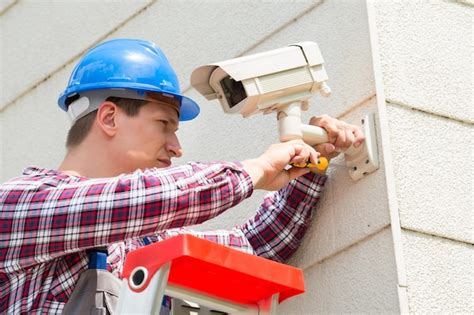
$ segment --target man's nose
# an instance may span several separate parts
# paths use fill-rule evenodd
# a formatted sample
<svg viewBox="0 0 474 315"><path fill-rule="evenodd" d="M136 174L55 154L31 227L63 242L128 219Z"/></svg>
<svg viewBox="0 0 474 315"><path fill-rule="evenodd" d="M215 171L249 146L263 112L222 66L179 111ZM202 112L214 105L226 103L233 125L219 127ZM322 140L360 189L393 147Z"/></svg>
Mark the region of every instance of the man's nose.
<svg viewBox="0 0 474 315"><path fill-rule="evenodd" d="M171 156L178 157L178 158L182 156L182 149L179 142L178 138L175 136L168 142L167 149Z"/></svg>

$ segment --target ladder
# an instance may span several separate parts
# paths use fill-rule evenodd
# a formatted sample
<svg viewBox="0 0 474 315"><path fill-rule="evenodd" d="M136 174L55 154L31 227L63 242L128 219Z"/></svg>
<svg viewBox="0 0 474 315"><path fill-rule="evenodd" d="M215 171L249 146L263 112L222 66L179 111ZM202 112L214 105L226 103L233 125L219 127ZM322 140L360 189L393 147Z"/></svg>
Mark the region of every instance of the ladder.
<svg viewBox="0 0 474 315"><path fill-rule="evenodd" d="M180 235L175 237L150 245L129 253L126 258L123 273L123 283L117 307L117 314L159 314L164 295L189 301L189 314L203 314L199 309L208 308L211 314L275 314L276 306L288 298L304 292L303 270L243 252L189 235ZM184 314L177 309L178 303L172 303L171 314Z"/></svg>

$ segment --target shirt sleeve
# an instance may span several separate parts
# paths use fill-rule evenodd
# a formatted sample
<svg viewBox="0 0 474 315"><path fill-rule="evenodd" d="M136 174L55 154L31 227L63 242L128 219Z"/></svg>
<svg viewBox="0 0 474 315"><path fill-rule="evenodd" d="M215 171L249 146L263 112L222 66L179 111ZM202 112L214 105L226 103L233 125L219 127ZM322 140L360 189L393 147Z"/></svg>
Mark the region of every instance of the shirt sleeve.
<svg viewBox="0 0 474 315"><path fill-rule="evenodd" d="M164 169L150 169L116 177L73 181L68 177L58 183L50 178L30 178L26 176L12 180L0 186L0 271L10 272L59 257L67 253L105 245L124 240L152 234L158 231L201 223L218 215L227 209L232 207L251 195L253 188L251 179L239 163L216 163L211 164L195 163Z"/></svg>
<svg viewBox="0 0 474 315"><path fill-rule="evenodd" d="M318 201L327 177L309 173L294 180L287 186L280 190L269 194L265 197L263 202L258 209L256 215L240 227L257 255L280 262L286 261L296 250L299 246L306 231L309 227L314 209Z"/></svg>
<svg viewBox="0 0 474 315"><path fill-rule="evenodd" d="M189 234L251 254L257 255L280 262L286 261L298 248L306 231L310 224L313 212L319 199L327 177L310 173L294 180L287 186L279 191L268 194L254 216L241 226L238 226L231 230L221 230L201 232L185 228L176 229L164 231L130 242L123 253L123 258L125 254L147 244L157 242L181 234ZM123 260L117 259L117 263Z"/></svg>

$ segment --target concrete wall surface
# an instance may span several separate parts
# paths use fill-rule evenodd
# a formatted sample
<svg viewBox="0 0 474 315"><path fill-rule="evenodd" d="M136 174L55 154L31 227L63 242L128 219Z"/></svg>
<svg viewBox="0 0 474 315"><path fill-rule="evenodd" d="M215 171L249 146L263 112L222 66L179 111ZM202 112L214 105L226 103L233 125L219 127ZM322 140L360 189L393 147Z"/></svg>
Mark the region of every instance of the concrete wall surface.
<svg viewBox="0 0 474 315"><path fill-rule="evenodd" d="M474 272L472 266L474 256L471 244L455 241L445 238L434 237L427 234L415 231L405 230L403 234L403 243L408 283L407 289L409 300L409 309L411 313L466 313L472 313L473 307L473 286Z"/></svg>
<svg viewBox="0 0 474 315"><path fill-rule="evenodd" d="M278 314L332 314L355 313L400 313L399 300L394 298L397 294L397 288L394 284L397 280L397 274L393 256L392 237L390 227L387 227L372 235L343 251L304 269L306 279L314 279L307 282L307 293L292 299L280 306ZM312 308L308 308L311 304Z"/></svg>
<svg viewBox="0 0 474 315"><path fill-rule="evenodd" d="M382 66L384 70L384 80L386 97L389 101L437 114L474 123L474 109L472 105L472 63L473 33L472 24L474 3L467 1L418 1L398 0L396 1L374 1L376 9L377 30L379 34L379 40Z"/></svg>
<svg viewBox="0 0 474 315"><path fill-rule="evenodd" d="M73 1L69 2L57 1L19 1L1 16L0 23L2 33L3 72L10 74L4 77L1 83L3 89L0 100L0 108L11 102L16 98L41 82L65 64L69 62L117 27L125 22L150 1L135 0L126 2L122 1ZM29 69L26 73L18 69Z"/></svg>
<svg viewBox="0 0 474 315"><path fill-rule="evenodd" d="M399 214L402 231L403 253L405 264L409 310L415 313L463 312L468 313L474 309L473 276L474 261L473 152L473 23L474 3L467 1L372 1L374 7L382 76L386 99L386 106L390 135L390 144Z"/></svg>

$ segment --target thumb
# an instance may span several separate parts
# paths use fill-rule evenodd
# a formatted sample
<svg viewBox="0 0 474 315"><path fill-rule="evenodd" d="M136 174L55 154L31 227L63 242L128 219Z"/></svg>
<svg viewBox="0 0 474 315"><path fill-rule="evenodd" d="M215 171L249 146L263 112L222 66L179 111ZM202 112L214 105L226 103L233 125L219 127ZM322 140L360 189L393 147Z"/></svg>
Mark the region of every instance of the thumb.
<svg viewBox="0 0 474 315"><path fill-rule="evenodd" d="M288 171L287 170L290 181L296 178L306 174L310 172L310 170L311 169L307 168L291 167Z"/></svg>
<svg viewBox="0 0 474 315"><path fill-rule="evenodd" d="M335 151L335 147L333 144L329 143L323 143L315 146L316 151L318 152L323 156L330 159L338 155L338 152Z"/></svg>

